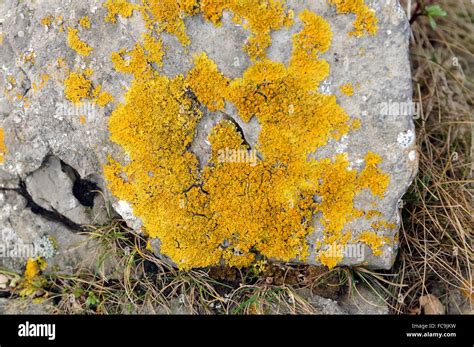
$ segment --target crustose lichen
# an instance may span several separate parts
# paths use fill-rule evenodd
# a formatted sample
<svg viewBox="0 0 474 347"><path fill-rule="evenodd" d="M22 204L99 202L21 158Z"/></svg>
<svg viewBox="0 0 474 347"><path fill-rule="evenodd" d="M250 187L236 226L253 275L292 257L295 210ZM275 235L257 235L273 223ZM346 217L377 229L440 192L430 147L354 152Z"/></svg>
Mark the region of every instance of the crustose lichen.
<svg viewBox="0 0 474 347"><path fill-rule="evenodd" d="M376 197L382 197L389 183L389 177L378 168L382 158L373 152L366 153L364 170L351 169L347 156L343 154L320 160L310 159L310 155L333 139L337 140L360 126L360 120L352 120L338 104L335 96L317 93L319 84L329 76L329 63L319 56L330 48L333 35L326 20L307 9L298 15L304 27L293 37L293 51L288 66L265 58L270 31L287 25L292 17L282 1L191 1L146 0L140 10L150 30L131 51L122 50L111 57L116 70L133 75L133 80L124 100L111 115L109 124L111 140L121 145L131 159L126 165L111 158L104 171L110 189L116 197L131 203L135 214L143 220L145 233L161 240L161 250L182 268L201 267L218 264L223 261L232 266L245 266L254 262L257 251L266 257L283 260L306 259L310 253L306 237L313 231L313 219L318 212L324 227L324 244L317 256L323 264L333 268L342 259L342 255L331 251L331 247L343 245L352 240L352 232L346 229L347 223L365 214L354 207L354 198L363 190L368 190ZM214 62L205 53L195 56L194 66L186 75L169 78L159 72L163 54L159 37L160 30L172 31L184 45L189 42L180 13L192 15L202 11L207 19L218 25L223 9L228 9L249 21L252 35L246 50L255 61L239 78L231 79L221 73ZM244 122L256 116L261 126L258 143L254 149L260 156L252 165L219 160L220 151L228 149L243 151L251 149L233 122L226 119L213 128L208 139L213 149L209 164L200 169L197 157L189 149L202 116L201 105L213 111L223 110L226 101L233 103ZM381 244L366 236L359 239L379 250Z"/></svg>

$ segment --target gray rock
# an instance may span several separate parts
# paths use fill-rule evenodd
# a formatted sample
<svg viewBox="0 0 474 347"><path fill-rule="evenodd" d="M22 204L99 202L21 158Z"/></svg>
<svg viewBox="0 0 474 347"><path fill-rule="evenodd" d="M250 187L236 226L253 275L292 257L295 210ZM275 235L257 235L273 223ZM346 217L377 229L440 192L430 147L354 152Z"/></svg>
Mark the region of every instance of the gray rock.
<svg viewBox="0 0 474 347"><path fill-rule="evenodd" d="M339 304L347 313L352 315L357 314L364 315L362 314L377 315L385 315L389 314L389 307L382 294L376 293L372 290L364 286L360 285L354 289L353 288L351 292L347 293L345 297L339 300Z"/></svg>
<svg viewBox="0 0 474 347"><path fill-rule="evenodd" d="M70 220L72 222L79 225L89 225L94 223L94 217L90 208L79 201L77 197L73 194L74 190L74 185L77 179L71 169L61 163L57 158L50 156L46 160L43 166L28 176L25 181L27 190L34 202L43 208L49 211L58 213ZM93 207L93 192L89 192L91 195L90 199Z"/></svg>
<svg viewBox="0 0 474 347"><path fill-rule="evenodd" d="M93 83L100 84L119 101L123 100L123 87L129 85L131 77L115 72L109 55L123 47L131 48L145 30L139 14L127 19L121 19L114 25L103 22L106 12L100 0L76 1L48 0L39 2L7 0L0 5L0 27L4 37L0 55L0 90L10 90L27 98L9 100L5 93L0 95L0 127L4 128L8 152L5 163L0 165L0 187L18 188L18 181L25 181L28 192L37 204L48 211L54 211L77 224L96 223L95 216L70 193L76 178L63 170L61 163L73 169L81 179L91 180L103 189L102 166L110 155L126 161L127 155L108 139L108 117L114 106L110 104L104 108L74 109L65 99L62 85L66 72L55 62L62 57L71 70L89 67L94 70ZM409 25L397 1L370 2L379 17L380 31L375 37L347 37L354 18L348 15L338 15L324 2L289 0L288 5L296 10L296 14L306 8L316 12L328 20L335 34L331 49L323 56L331 65L331 76L323 85L324 92L338 94L337 88L345 82L360 82L361 86L354 98L339 97L339 102L349 115L361 118L363 126L356 135L345 136L338 142L333 141L315 153L315 157L327 157L342 151L346 152L353 168L361 168L368 149L383 156L382 169L390 174L391 182L385 197L372 206L370 197L360 193L354 204L362 209L376 209L382 212L384 220L399 224L399 202L415 174L417 163L412 116L408 114L387 114L382 108L389 103L410 103L412 94L408 47ZM192 54L204 51L229 78L239 76L251 63L242 49L249 32L234 24L229 13L224 13L223 26L215 27L199 16L186 19L187 33L193 43L186 51L171 35L162 35L168 48L164 63L164 73L169 76L184 73L192 66ZM67 227L32 213L21 196L5 192L8 197L0 206L0 229L11 237L0 239L1 247L21 242L28 243L49 233L56 233L60 239L77 238ZM64 27L76 26L80 16L89 15L93 29L80 31L81 39L95 48L89 57L81 57L68 47L65 33L60 31L57 24L47 27L40 24L41 19L49 15L62 16ZM343 265L365 265L376 268L390 268L395 258L397 244L383 246L383 254L376 258L365 245L360 256L346 256ZM273 43L267 55L273 60L287 62L290 55L291 34L300 26L298 22L293 28L272 33ZM204 140L216 118L208 113L199 126L192 149L203 165L209 160L209 149ZM256 143L260 126L254 119L247 124L241 121L232 105L226 105L226 113L239 124L251 146ZM131 212L126 203L118 201L104 188L103 195L136 230L140 230L142 223ZM300 261L316 263L314 246L322 237L322 227L315 217L315 232L307 238L311 246L311 257ZM368 221L358 219L346 226L355 235L371 227ZM70 244L66 239L57 250L73 263L78 260L70 249ZM44 72L52 77L39 92L34 90ZM20 61L23 53L35 53L35 64ZM18 260L2 258L5 263L18 267ZM382 232L393 240L397 229ZM15 86L10 85L8 76L15 76ZM87 123L79 122L83 112ZM44 160L50 156L56 158L49 161ZM362 48L366 54L359 54Z"/></svg>
<svg viewBox="0 0 474 347"><path fill-rule="evenodd" d="M21 315L47 315L54 314L56 310L53 305L47 302L38 303L34 303L29 300L13 299L8 299L0 298L0 314Z"/></svg>

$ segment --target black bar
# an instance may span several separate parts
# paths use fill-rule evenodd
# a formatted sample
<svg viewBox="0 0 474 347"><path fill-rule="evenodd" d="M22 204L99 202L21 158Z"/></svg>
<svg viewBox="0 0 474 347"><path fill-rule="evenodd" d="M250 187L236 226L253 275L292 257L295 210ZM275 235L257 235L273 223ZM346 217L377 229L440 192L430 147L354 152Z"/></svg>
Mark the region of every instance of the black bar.
<svg viewBox="0 0 474 347"><path fill-rule="evenodd" d="M101 341L108 346L115 344L137 346L172 346L176 344L183 345L183 340L188 340L190 344L217 342L222 346L238 343L243 346L261 344L267 347L272 341L281 342L286 341L291 346L296 346L298 342L314 346L338 346L342 343L367 346L420 346L425 345L448 346L473 346L472 330L473 316L72 316L0 315L0 347L21 346L43 346L96 345ZM35 324L55 324L54 340L47 337L19 337L19 326L22 324L24 334L27 321L30 328ZM421 336L408 336L408 334L421 334ZM32 334L36 331L33 327Z"/></svg>

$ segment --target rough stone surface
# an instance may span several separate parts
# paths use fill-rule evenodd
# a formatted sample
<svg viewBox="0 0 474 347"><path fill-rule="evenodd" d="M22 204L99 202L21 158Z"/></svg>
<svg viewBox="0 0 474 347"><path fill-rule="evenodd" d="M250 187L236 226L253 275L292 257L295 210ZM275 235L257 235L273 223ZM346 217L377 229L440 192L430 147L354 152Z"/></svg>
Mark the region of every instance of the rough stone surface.
<svg viewBox="0 0 474 347"><path fill-rule="evenodd" d="M372 290L366 287L362 286L356 286L356 289L352 291L339 301L339 305L349 314L385 315L389 314L389 308L383 297L376 293Z"/></svg>
<svg viewBox="0 0 474 347"><path fill-rule="evenodd" d="M49 315L55 313L55 309L54 306L47 302L41 303L33 303L27 300L12 299L8 299L0 298L0 314L8 314L13 315L17 314L20 315Z"/></svg>
<svg viewBox="0 0 474 347"><path fill-rule="evenodd" d="M119 147L109 141L107 128L108 116L114 107L110 104L104 108L65 111L63 105L68 105L63 92L64 69L58 68L57 59L62 57L71 69L91 67L94 71L92 80L111 93L117 101L123 100L124 87L130 84L130 77L114 71L109 55L121 48L131 48L145 29L139 14L113 25L103 22L106 12L100 0L90 0L81 2L60 0L30 1L6 0L0 4L0 27L3 37L0 54L0 88L29 98L9 100L5 93L0 93L0 127L5 128L5 143L8 149L5 162L0 165L0 187L17 188L20 181L26 181L28 191L41 207L54 210L76 223L85 224L94 220L71 193L72 177L60 169L59 160L76 171L81 179L91 180L103 188L102 168L110 153L117 158L127 158ZM338 142L334 141L314 154L318 158L341 152L347 152L353 168L360 168L368 149L383 157L382 169L390 174L391 182L385 196L376 206L386 221L399 224L399 202L411 181L417 166L412 118L408 115L383 114L383 105L392 102L411 102L411 80L408 53L409 26L398 1L373 1L369 3L378 15L380 28L376 37L348 37L354 15L339 15L323 1L288 0L288 4L298 12L307 7L321 15L329 22L334 33L333 45L323 57L331 64L331 75L321 88L323 92L337 94L339 102L349 115L361 118L363 126L356 136L345 136ZM192 66L192 54L205 51L228 77L237 77L251 64L242 47L249 33L243 27L232 23L230 14L225 12L222 26L217 28L199 16L186 19L187 32L193 44L185 50L172 35L163 34L163 41L168 47L164 62L164 73L169 76L184 73ZM58 254L62 254L60 265L76 263L79 256L72 245L78 236L61 223L48 221L28 208L24 199L14 191L3 191L0 196L0 247L10 247L19 242L31 244L44 236L53 234L58 240ZM81 38L95 49L88 58L81 57L67 46L66 33L60 31L56 24L48 28L40 23L42 18L50 14L61 17L65 28L76 25L79 18L88 14L93 28L81 32ZM390 268L396 254L396 242L393 247L385 245L382 256L374 257L367 246L362 257L345 257L343 265L363 264L376 268ZM298 22L291 30L273 32L273 44L267 53L270 59L287 63L290 56L291 35L300 27ZM207 113L201 122L192 148L203 165L209 160L209 148L204 139L221 115ZM227 104L226 113L240 125L249 143L254 144L258 139L259 125L255 120L248 123L241 121L232 105ZM104 195L133 227L139 229L141 224L133 215L126 203L116 201L104 188ZM352 99L338 93L339 85L355 81L360 82L360 88ZM370 222L358 219L346 227L357 233L370 228ZM354 204L363 209L372 207L372 199L361 193ZM311 244L322 238L322 226L315 220L315 232L308 238ZM2 257L0 265L17 267L24 259ZM33 84L38 84L44 72L52 78L41 90L34 91ZM23 54L35 53L35 64L22 60ZM52 155L57 158L44 167L45 158ZM386 235L393 238L397 230L386 230ZM13 87L7 77L14 76L16 83ZM79 120L85 115L85 125Z"/></svg>

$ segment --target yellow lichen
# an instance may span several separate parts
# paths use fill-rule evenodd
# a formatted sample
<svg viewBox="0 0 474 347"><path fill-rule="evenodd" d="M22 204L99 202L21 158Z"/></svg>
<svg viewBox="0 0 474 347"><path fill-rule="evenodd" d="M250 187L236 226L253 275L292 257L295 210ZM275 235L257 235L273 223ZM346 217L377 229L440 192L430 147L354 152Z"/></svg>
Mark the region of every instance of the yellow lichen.
<svg viewBox="0 0 474 347"><path fill-rule="evenodd" d="M89 98L91 93L92 87L92 82L89 80L81 73L71 72L64 82L65 91L64 91L66 98L70 101L74 103L78 103L85 98Z"/></svg>
<svg viewBox="0 0 474 347"><path fill-rule="evenodd" d="M201 267L218 264L223 261L232 266L247 266L253 262L257 252L268 258L286 260L309 257L307 237L313 230L311 221L316 213L321 213L321 222L324 227L324 246L319 254L319 261L332 268L342 260L340 249L351 239L351 232L345 230L347 223L364 215L354 205L354 198L364 188L370 189L374 195L382 196L389 179L378 167L379 162L373 153L367 155L363 172L352 169L345 154L319 160L310 159L310 155L333 139L339 139L351 130L351 119L338 104L335 96L317 93L319 85L329 74L329 64L319 56L330 48L332 34L329 25L323 18L307 10L299 14L304 28L293 37L293 53L288 66L264 58L263 53L269 42L270 31L286 25L293 18L280 1L182 1L146 0L141 12L149 21L148 40L152 40L152 30L166 30L177 35L183 43L187 42L182 14L203 12L206 18L217 25L225 8L246 19L254 37L247 49L254 58L259 57L239 78L231 79L223 75L212 60L204 53L196 56L194 66L186 75L169 78L160 74L150 63L162 60L161 43L154 41L151 49L146 37L129 51L123 49L111 55L115 70L133 75L133 81L125 96L125 101L114 110L109 121L111 140L120 144L131 160L125 165L111 158L103 169L109 188L118 199L128 201L143 222L145 233L161 240L161 250L182 268ZM261 127L257 146L250 148L235 123L228 119L219 122L210 132L211 157L208 164L200 166L195 154L189 150L204 106L212 111L223 110L226 101L233 104L244 123L256 117ZM230 152L247 154L229 159L225 154ZM314 196L321 198L317 204Z"/></svg>
<svg viewBox="0 0 474 347"><path fill-rule="evenodd" d="M204 53L195 57L195 66L189 73L186 82L196 95L199 101L208 107L209 110L214 111L222 109L224 105L225 92L229 82L218 70L217 65Z"/></svg>
<svg viewBox="0 0 474 347"><path fill-rule="evenodd" d="M166 31L175 35L183 45L188 45L190 41L185 29L184 18L202 13L206 19L219 26L223 10L231 10L234 14L234 22L241 22L245 19L245 27L252 31L245 48L252 60L265 57L266 49L271 45L271 31L280 29L293 23L293 12L286 9L284 0L181 0L143 0L141 5L132 5L123 0L108 0L104 5L110 11L105 21L115 22L117 14L127 17L131 15L134 9L140 12L149 29L159 32Z"/></svg>
<svg viewBox="0 0 474 347"><path fill-rule="evenodd" d="M20 296L26 297L35 295L42 288L45 283L45 278L40 274L45 270L47 266L47 262L41 257L35 258L37 259L29 258L27 262L23 278L19 286L20 292Z"/></svg>
<svg viewBox="0 0 474 347"><path fill-rule="evenodd" d="M5 133L3 128L0 128L0 164L2 164L3 163L5 159L5 155L7 154L7 148L5 144Z"/></svg>
<svg viewBox="0 0 474 347"><path fill-rule="evenodd" d="M68 29L68 35L67 37L69 46L79 54L83 56L89 56L93 48L91 47L86 43L82 41L81 40L78 35L78 30L70 27Z"/></svg>
<svg viewBox="0 0 474 347"><path fill-rule="evenodd" d="M132 4L125 0L106 0L103 5L108 11L106 18L105 17L106 22L116 23L117 16L120 16L124 18L132 17L133 12L136 8L136 5Z"/></svg>
<svg viewBox="0 0 474 347"><path fill-rule="evenodd" d="M336 6L337 13L352 13L356 15L356 19L354 23L353 22L354 30L349 34L355 36L363 36L366 32L371 35L376 35L378 28L378 21L374 10L369 7L365 4L364 0L328 0L330 4Z"/></svg>
<svg viewBox="0 0 474 347"><path fill-rule="evenodd" d="M382 159L380 156L370 151L369 151L365 158L365 169L361 172L359 182L359 188L364 189L370 189L374 196L382 197L387 188L390 181L389 176L383 172L378 166L381 163Z"/></svg>
<svg viewBox="0 0 474 347"><path fill-rule="evenodd" d="M102 91L102 86L98 85L92 92L92 97L97 104L102 107L106 106L108 103L113 102L113 97L110 93Z"/></svg>
<svg viewBox="0 0 474 347"><path fill-rule="evenodd" d="M85 116L84 115L80 115L79 120L80 124L82 125L86 124L87 121Z"/></svg>
<svg viewBox="0 0 474 347"><path fill-rule="evenodd" d="M381 221L377 221L371 224L371 227L376 230L385 229L394 229L396 228L396 224L394 223L388 223L387 221L383 221L383 220Z"/></svg>
<svg viewBox="0 0 474 347"><path fill-rule="evenodd" d="M48 81L49 81L50 77L48 74L42 74L40 79L39 83L33 82L32 84L32 88L35 93L38 91L43 89Z"/></svg>
<svg viewBox="0 0 474 347"><path fill-rule="evenodd" d="M355 92L354 87L352 84L353 83L347 83L343 85L340 88L341 93L347 96L353 96Z"/></svg>
<svg viewBox="0 0 474 347"><path fill-rule="evenodd" d="M357 242L361 242L366 244L370 246L372 250L373 255L376 256L380 256L382 253L382 247L389 242L388 238L384 236L380 236L376 233L372 231L365 231L359 235L356 240Z"/></svg>
<svg viewBox="0 0 474 347"><path fill-rule="evenodd" d="M41 20L41 24L45 26L50 26L52 23L54 19L55 18L51 15L50 15L43 17Z"/></svg>
<svg viewBox="0 0 474 347"><path fill-rule="evenodd" d="M90 29L91 28L91 24L88 16L84 16L79 19L79 24L82 28L86 29Z"/></svg>

